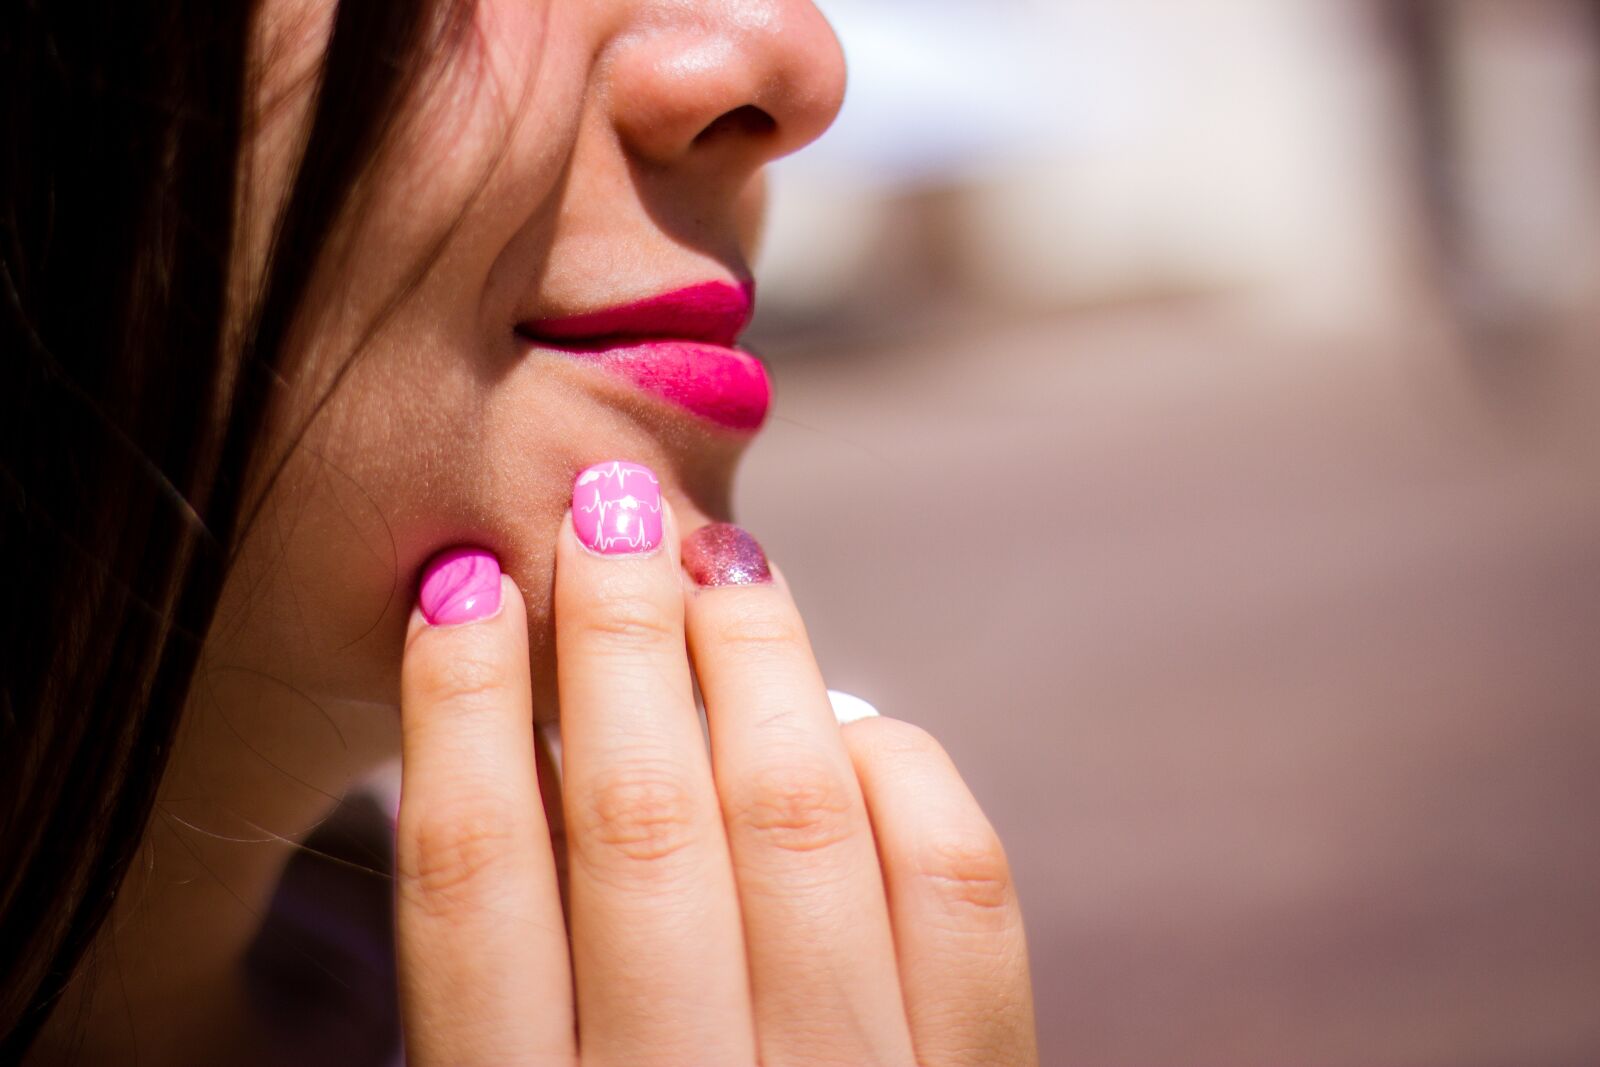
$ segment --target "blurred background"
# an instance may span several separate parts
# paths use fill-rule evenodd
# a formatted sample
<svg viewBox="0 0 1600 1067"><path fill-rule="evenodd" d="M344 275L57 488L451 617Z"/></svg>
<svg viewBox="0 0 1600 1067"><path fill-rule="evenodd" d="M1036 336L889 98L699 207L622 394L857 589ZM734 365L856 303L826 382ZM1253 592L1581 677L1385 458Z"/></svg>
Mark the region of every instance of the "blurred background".
<svg viewBox="0 0 1600 1067"><path fill-rule="evenodd" d="M825 140L776 168L753 347L773 364L779 405L742 475L741 516L783 564L801 598L830 682L928 728L947 745L1008 845L1028 923L1045 1064L1600 1064L1600 82L1600 1L1576 0L822 0L850 58L851 95Z"/></svg>

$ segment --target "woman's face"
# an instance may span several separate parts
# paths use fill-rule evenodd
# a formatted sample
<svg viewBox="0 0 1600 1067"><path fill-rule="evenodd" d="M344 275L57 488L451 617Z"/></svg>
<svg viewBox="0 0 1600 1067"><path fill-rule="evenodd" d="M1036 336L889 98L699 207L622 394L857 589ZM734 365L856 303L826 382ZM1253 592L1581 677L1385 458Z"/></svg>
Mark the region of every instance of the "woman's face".
<svg viewBox="0 0 1600 1067"><path fill-rule="evenodd" d="M465 542L493 550L527 596L538 719L555 719L550 609L552 546L577 470L616 457L654 467L685 531L728 512L732 473L764 410L765 380L755 363L725 347L741 325L762 208L761 166L814 140L830 123L843 96L843 58L828 24L807 0L481 0L463 42L405 113L406 120L373 176L363 216L316 275L272 418L269 457L304 429L232 571L196 683L187 743L204 758L184 761L185 796L257 791L282 807L251 807L251 822L295 818L392 744L401 642L420 567L437 550ZM264 259L266 223L285 192L308 113L311 71L331 27L331 0L268 0L258 32L259 108L238 278L255 278ZM617 333L697 343L638 345L593 339ZM429 257L432 265L398 305L391 302ZM676 294L615 316L586 316Z"/></svg>

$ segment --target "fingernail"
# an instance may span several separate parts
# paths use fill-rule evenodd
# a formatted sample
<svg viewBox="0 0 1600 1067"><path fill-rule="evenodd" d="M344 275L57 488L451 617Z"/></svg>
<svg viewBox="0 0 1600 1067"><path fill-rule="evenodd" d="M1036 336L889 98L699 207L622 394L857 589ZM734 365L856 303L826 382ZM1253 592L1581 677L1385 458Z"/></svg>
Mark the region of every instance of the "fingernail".
<svg viewBox="0 0 1600 1067"><path fill-rule="evenodd" d="M879 713L875 707L864 699L845 692L829 689L827 694L838 723L842 725L872 717L878 717Z"/></svg>
<svg viewBox="0 0 1600 1067"><path fill-rule="evenodd" d="M499 610L501 598L501 570L497 560L490 552L476 548L455 548L439 553L425 568L419 591L419 605L427 621L433 625L449 625L475 621L494 615Z"/></svg>
<svg viewBox="0 0 1600 1067"><path fill-rule="evenodd" d="M682 553L683 564L697 585L704 587L761 584L771 582L771 574L766 556L758 542L747 532L736 525L724 523L712 523L698 529L684 541Z"/></svg>
<svg viewBox="0 0 1600 1067"><path fill-rule="evenodd" d="M659 546L663 537L662 508L658 479L650 469L641 465L620 461L609 461L586 468L576 478L573 491L572 509L573 525L578 538L588 548L605 555L629 555L649 552Z"/></svg>

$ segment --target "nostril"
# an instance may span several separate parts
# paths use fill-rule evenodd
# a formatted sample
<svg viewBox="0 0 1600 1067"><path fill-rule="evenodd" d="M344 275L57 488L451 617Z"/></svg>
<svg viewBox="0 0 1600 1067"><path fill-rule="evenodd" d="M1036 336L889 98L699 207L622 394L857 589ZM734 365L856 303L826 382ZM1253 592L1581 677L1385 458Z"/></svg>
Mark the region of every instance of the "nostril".
<svg viewBox="0 0 1600 1067"><path fill-rule="evenodd" d="M730 136L762 138L774 133L777 126L776 120L766 111L755 105L744 105L723 114L703 129L694 139L694 145L699 146Z"/></svg>

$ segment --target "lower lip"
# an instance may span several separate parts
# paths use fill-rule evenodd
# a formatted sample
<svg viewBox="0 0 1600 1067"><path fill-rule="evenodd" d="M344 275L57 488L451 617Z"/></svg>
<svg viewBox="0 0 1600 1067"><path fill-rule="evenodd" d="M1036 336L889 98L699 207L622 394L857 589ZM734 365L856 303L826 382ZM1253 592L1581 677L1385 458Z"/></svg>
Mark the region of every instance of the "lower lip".
<svg viewBox="0 0 1600 1067"><path fill-rule="evenodd" d="M763 424L771 404L771 385L764 367L753 355L733 348L704 342L672 340L653 340L595 348L538 340L538 344L624 378L642 390L667 401L725 429L751 433Z"/></svg>

